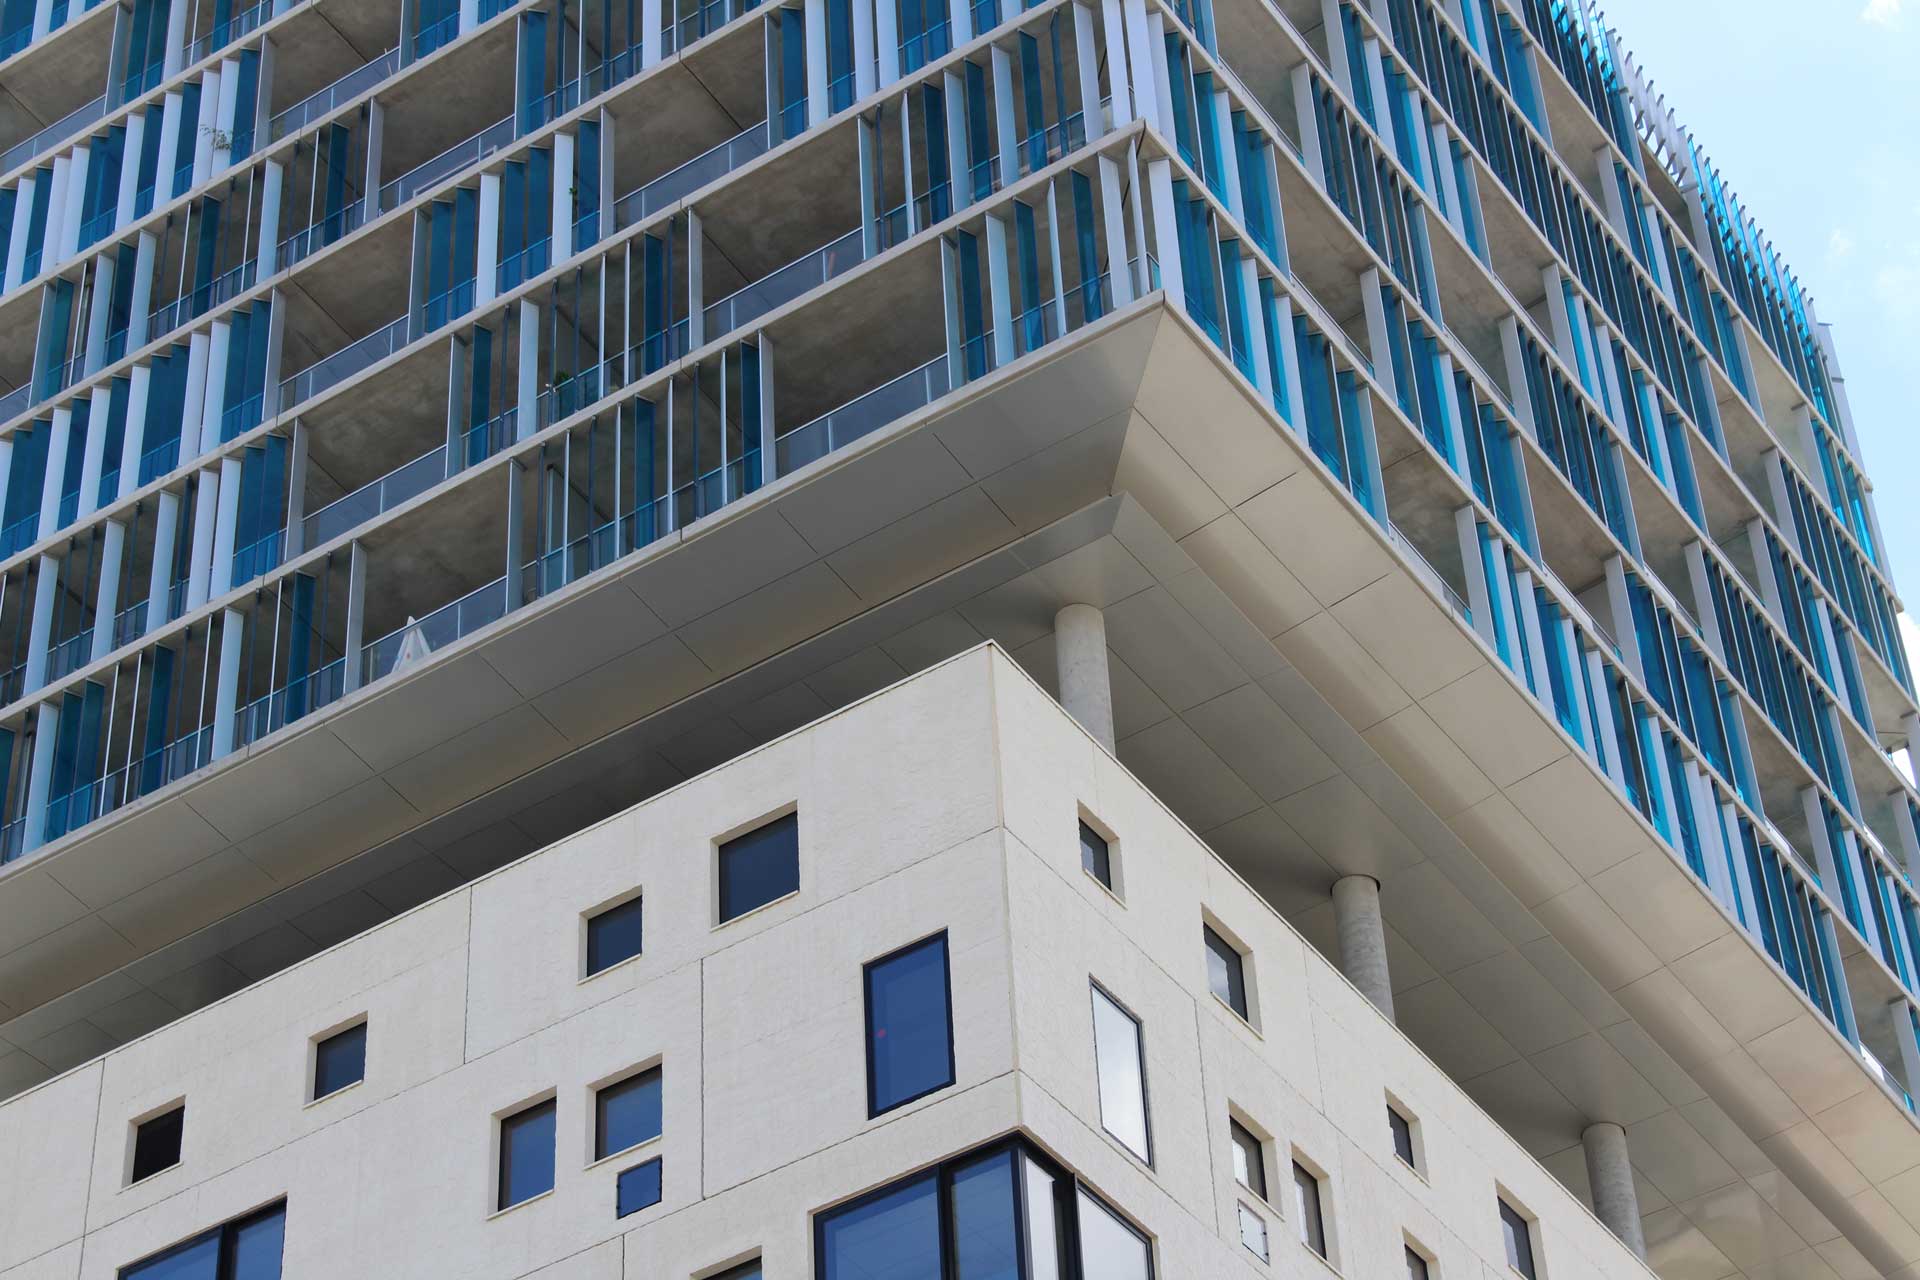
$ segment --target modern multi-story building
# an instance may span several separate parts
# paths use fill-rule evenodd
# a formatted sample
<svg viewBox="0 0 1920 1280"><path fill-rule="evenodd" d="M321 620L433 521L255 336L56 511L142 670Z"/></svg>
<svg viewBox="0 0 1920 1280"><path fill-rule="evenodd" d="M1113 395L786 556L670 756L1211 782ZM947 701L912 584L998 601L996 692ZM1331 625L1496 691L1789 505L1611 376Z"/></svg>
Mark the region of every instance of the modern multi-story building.
<svg viewBox="0 0 1920 1280"><path fill-rule="evenodd" d="M0 43L0 1095L0 1277L320 1274L777 1275L1125 1280L1151 1274L1633 1276L1638 1253L1666 1280L1920 1276L1920 800L1901 759L1920 728L1891 579L1831 342L1775 251L1586 4L1563 0L627 0L269 0L237 14L224 0L3 0ZM1072 713L1040 706L991 641Z"/></svg>

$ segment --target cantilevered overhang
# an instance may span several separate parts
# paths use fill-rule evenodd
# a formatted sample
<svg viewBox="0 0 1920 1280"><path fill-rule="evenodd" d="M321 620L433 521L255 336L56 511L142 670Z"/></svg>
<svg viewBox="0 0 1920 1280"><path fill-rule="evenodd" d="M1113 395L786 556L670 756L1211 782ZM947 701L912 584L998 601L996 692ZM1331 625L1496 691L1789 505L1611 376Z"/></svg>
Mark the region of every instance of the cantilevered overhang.
<svg viewBox="0 0 1920 1280"><path fill-rule="evenodd" d="M40 1073L73 1062L983 638L998 640L1051 686L1053 612L1072 600L1106 609L1121 759L1313 938L1331 951L1330 881L1356 871L1382 879L1401 1025L1490 1112L1576 1188L1584 1184L1577 1135L1593 1119L1627 1125L1656 1266L1670 1278L1898 1272L1920 1255L1920 1128L1492 656L1397 540L1359 510L1202 337L1155 295L867 437L695 525L0 873L0 1034ZM1383 422L1382 459L1409 514L1447 515L1442 480Z"/></svg>

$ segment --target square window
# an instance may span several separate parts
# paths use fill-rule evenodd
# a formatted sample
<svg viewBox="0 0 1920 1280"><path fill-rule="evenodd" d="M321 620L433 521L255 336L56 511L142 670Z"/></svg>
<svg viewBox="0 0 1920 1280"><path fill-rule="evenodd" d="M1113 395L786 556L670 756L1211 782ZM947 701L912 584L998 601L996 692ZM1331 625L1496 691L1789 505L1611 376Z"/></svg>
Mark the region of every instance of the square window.
<svg viewBox="0 0 1920 1280"><path fill-rule="evenodd" d="M586 923L586 976L590 977L642 953L642 897L637 896L588 917Z"/></svg>
<svg viewBox="0 0 1920 1280"><path fill-rule="evenodd" d="M1537 1280L1530 1221L1504 1199L1500 1197L1498 1204L1508 1264L1515 1272L1529 1280Z"/></svg>
<svg viewBox="0 0 1920 1280"><path fill-rule="evenodd" d="M719 917L721 924L799 890L797 814L788 814L721 845L718 853Z"/></svg>
<svg viewBox="0 0 1920 1280"><path fill-rule="evenodd" d="M1243 957L1237 949L1210 926L1203 924L1203 932L1206 951L1209 984L1213 994L1235 1011L1243 1020L1249 1017Z"/></svg>
<svg viewBox="0 0 1920 1280"><path fill-rule="evenodd" d="M1233 1147L1234 1171L1237 1182L1262 1200L1267 1200L1267 1186L1262 1145L1260 1139L1237 1121L1230 1118L1229 1123Z"/></svg>
<svg viewBox="0 0 1920 1280"><path fill-rule="evenodd" d="M616 1184L616 1217L621 1218L660 1203L661 1197L662 1160L656 1157L624 1171L618 1177Z"/></svg>
<svg viewBox="0 0 1920 1280"><path fill-rule="evenodd" d="M1095 1057L1102 1126L1146 1164L1152 1164L1141 1023L1095 984L1092 988Z"/></svg>
<svg viewBox="0 0 1920 1280"><path fill-rule="evenodd" d="M1113 890L1112 857L1109 842L1082 820L1079 824L1079 836L1081 856L1083 869L1109 890Z"/></svg>
<svg viewBox="0 0 1920 1280"><path fill-rule="evenodd" d="M312 1098L317 1101L364 1079L367 1024L363 1022L319 1040L315 1045Z"/></svg>
<svg viewBox="0 0 1920 1280"><path fill-rule="evenodd" d="M662 1071L658 1068L652 1068L600 1089L595 1093L595 1160L603 1159L660 1136L662 1129Z"/></svg>
<svg viewBox="0 0 1920 1280"><path fill-rule="evenodd" d="M1269 1261L1269 1249L1266 1222L1257 1212L1245 1203L1237 1205L1240 1238L1243 1246L1264 1262Z"/></svg>
<svg viewBox="0 0 1920 1280"><path fill-rule="evenodd" d="M865 965L864 977L866 1010L869 1112L874 1116L952 1084L954 1075L947 937L944 932Z"/></svg>
<svg viewBox="0 0 1920 1280"><path fill-rule="evenodd" d="M1408 1280L1431 1280L1431 1273L1429 1261L1409 1244L1404 1250Z"/></svg>
<svg viewBox="0 0 1920 1280"><path fill-rule="evenodd" d="M502 1119L500 1123L500 1136L497 1209L504 1210L552 1190L555 1184L555 1102L550 1098Z"/></svg>
<svg viewBox="0 0 1920 1280"><path fill-rule="evenodd" d="M1412 1125L1410 1119L1390 1103L1386 1110L1395 1154L1408 1168L1417 1170Z"/></svg>
<svg viewBox="0 0 1920 1280"><path fill-rule="evenodd" d="M184 1103L139 1123L135 1128L130 1185L180 1163L184 1126Z"/></svg>
<svg viewBox="0 0 1920 1280"><path fill-rule="evenodd" d="M1293 1174L1296 1193L1297 1219L1301 1242L1323 1259L1328 1259L1327 1244L1320 1179L1297 1160L1293 1164Z"/></svg>

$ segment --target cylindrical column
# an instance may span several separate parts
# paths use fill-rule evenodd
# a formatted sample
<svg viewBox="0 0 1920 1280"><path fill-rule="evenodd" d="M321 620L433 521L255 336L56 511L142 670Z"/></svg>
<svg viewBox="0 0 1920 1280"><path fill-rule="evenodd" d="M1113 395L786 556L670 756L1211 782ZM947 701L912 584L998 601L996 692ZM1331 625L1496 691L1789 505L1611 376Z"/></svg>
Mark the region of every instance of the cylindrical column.
<svg viewBox="0 0 1920 1280"><path fill-rule="evenodd" d="M1062 706L1110 751L1115 751L1112 699L1103 613L1093 605L1073 604L1060 609L1055 618L1055 643L1059 695Z"/></svg>
<svg viewBox="0 0 1920 1280"><path fill-rule="evenodd" d="M1601 1222L1638 1256L1644 1260L1646 1253L1636 1192L1629 1159L1626 1136L1621 1125L1603 1122L1590 1125L1583 1131L1582 1139L1594 1210Z"/></svg>
<svg viewBox="0 0 1920 1280"><path fill-rule="evenodd" d="M1369 875L1351 875L1336 881L1332 891L1341 968L1345 976L1391 1021L1394 1013L1385 936L1379 904L1379 884Z"/></svg>

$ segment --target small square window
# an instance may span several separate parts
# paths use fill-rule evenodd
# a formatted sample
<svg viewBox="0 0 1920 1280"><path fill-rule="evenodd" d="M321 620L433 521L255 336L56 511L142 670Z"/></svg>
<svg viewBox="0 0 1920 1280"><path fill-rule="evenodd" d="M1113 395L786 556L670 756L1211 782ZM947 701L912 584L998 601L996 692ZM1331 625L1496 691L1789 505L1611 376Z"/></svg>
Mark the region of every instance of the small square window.
<svg viewBox="0 0 1920 1280"><path fill-rule="evenodd" d="M501 1119L497 1209L504 1210L552 1190L555 1184L555 1101L548 1099Z"/></svg>
<svg viewBox="0 0 1920 1280"><path fill-rule="evenodd" d="M1320 1179L1297 1160L1293 1164L1293 1175L1296 1193L1297 1219L1301 1242L1323 1259L1328 1259L1327 1242Z"/></svg>
<svg viewBox="0 0 1920 1280"><path fill-rule="evenodd" d="M1529 1280L1537 1280L1530 1220L1501 1197L1498 1204L1508 1264L1515 1272Z"/></svg>
<svg viewBox="0 0 1920 1280"><path fill-rule="evenodd" d="M135 1183L178 1164L181 1160L185 1107L181 1104L139 1123L135 1129L132 1160L129 1183Z"/></svg>
<svg viewBox="0 0 1920 1280"><path fill-rule="evenodd" d="M1111 848L1109 842L1082 820L1079 824L1079 836L1081 856L1083 869L1109 890L1114 889Z"/></svg>
<svg viewBox="0 0 1920 1280"><path fill-rule="evenodd" d="M654 1068L599 1089L595 1095L595 1160L603 1159L660 1136L662 1129L662 1071Z"/></svg>
<svg viewBox="0 0 1920 1280"><path fill-rule="evenodd" d="M1404 1249L1407 1276L1407 1280L1431 1280L1430 1261L1408 1244Z"/></svg>
<svg viewBox="0 0 1920 1280"><path fill-rule="evenodd" d="M721 845L718 851L719 920L722 924L799 890L797 814L788 814Z"/></svg>
<svg viewBox="0 0 1920 1280"><path fill-rule="evenodd" d="M867 964L864 974L867 1030L869 1112L872 1117L952 1084L955 1079L947 934L942 933Z"/></svg>
<svg viewBox="0 0 1920 1280"><path fill-rule="evenodd" d="M1260 1139L1236 1120L1230 1118L1229 1123L1233 1147L1234 1173L1238 1183L1263 1201L1267 1199L1267 1186L1263 1148Z"/></svg>
<svg viewBox="0 0 1920 1280"><path fill-rule="evenodd" d="M616 1183L616 1218L622 1218L659 1203L661 1199L662 1162L659 1156L621 1172Z"/></svg>
<svg viewBox="0 0 1920 1280"><path fill-rule="evenodd" d="M367 1024L362 1022L319 1040L315 1045L312 1097L316 1101L364 1080Z"/></svg>
<svg viewBox="0 0 1920 1280"><path fill-rule="evenodd" d="M1237 1207L1240 1238L1243 1246L1264 1262L1269 1261L1269 1249L1267 1228L1264 1218L1256 1211L1245 1203L1239 1203Z"/></svg>
<svg viewBox="0 0 1920 1280"><path fill-rule="evenodd" d="M1412 1123L1409 1118L1390 1103L1387 1107L1387 1116L1395 1154L1408 1168L1417 1170Z"/></svg>
<svg viewBox="0 0 1920 1280"><path fill-rule="evenodd" d="M1210 926L1203 924L1203 933L1207 956L1208 980L1213 994L1235 1011L1243 1020L1249 1017L1243 957L1237 949Z"/></svg>
<svg viewBox="0 0 1920 1280"><path fill-rule="evenodd" d="M589 917L586 922L586 976L590 977L642 953L642 897L637 896Z"/></svg>

